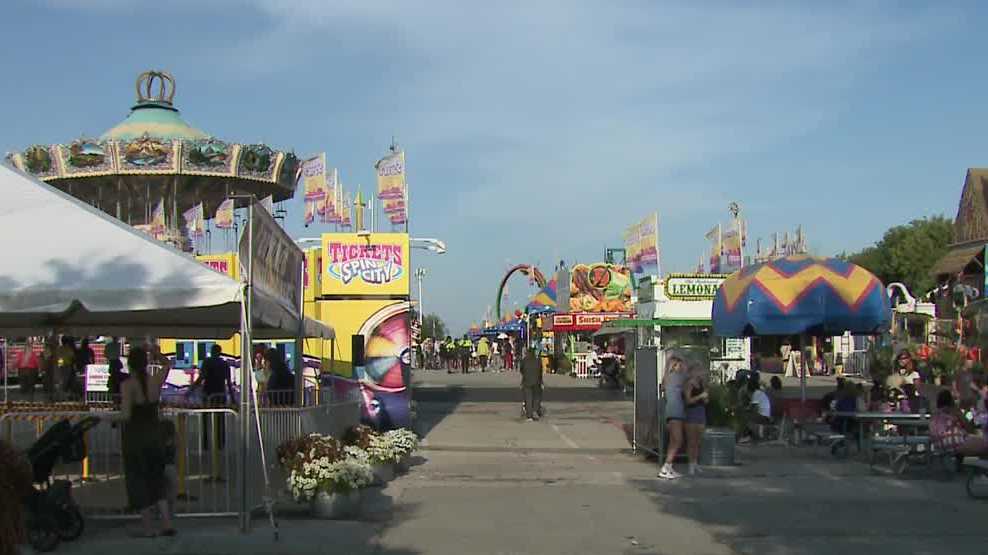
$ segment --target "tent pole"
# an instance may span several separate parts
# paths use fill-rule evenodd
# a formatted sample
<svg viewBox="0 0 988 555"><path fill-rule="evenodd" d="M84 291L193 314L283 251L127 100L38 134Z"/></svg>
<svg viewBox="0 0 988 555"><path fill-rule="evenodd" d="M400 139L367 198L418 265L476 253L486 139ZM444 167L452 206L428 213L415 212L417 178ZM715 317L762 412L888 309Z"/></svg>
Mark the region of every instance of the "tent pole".
<svg viewBox="0 0 988 555"><path fill-rule="evenodd" d="M3 365L4 399L4 404L8 405L8 375L9 371L7 363L9 359L7 355L9 346L7 339L3 338L0 344L0 356L4 356Z"/></svg>
<svg viewBox="0 0 988 555"><path fill-rule="evenodd" d="M295 377L296 404L299 408L305 406L304 397L304 372L305 368L304 361L304 322L305 318L304 311L304 300L305 292L303 286L299 292L299 297L298 325L295 338L295 359L294 363ZM306 261L304 255L302 261L302 265L299 269L299 284L304 284L304 277Z"/></svg>
<svg viewBox="0 0 988 555"><path fill-rule="evenodd" d="M250 509L248 499L248 489L247 470L248 466L249 440L251 434L250 401L252 394L252 386L251 382L252 374L252 295L253 263L252 256L253 244L253 222L252 211L253 197L248 201L247 236L247 263L242 304L241 339L241 390L240 401L241 447L240 451L241 474L240 493L241 497L240 518L241 532L245 533L249 531L250 523Z"/></svg>

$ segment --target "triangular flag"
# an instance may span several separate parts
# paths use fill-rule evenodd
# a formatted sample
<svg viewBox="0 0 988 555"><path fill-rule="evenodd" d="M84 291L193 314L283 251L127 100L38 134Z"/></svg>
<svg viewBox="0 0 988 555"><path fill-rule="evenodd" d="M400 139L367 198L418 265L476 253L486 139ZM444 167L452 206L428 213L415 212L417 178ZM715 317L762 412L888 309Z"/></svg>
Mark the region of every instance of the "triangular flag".
<svg viewBox="0 0 988 555"><path fill-rule="evenodd" d="M260 203L270 214L274 215L274 209L273 196L269 194L269 196L261 200Z"/></svg>
<svg viewBox="0 0 988 555"><path fill-rule="evenodd" d="M164 201L163 197L153 210L150 225L152 234L157 235L162 234L165 230L166 227L165 222Z"/></svg>
<svg viewBox="0 0 988 555"><path fill-rule="evenodd" d="M304 200L304 223L306 226L312 223L315 218L316 206L319 201L315 200Z"/></svg>
<svg viewBox="0 0 988 555"><path fill-rule="evenodd" d="M225 199L219 206L215 215L215 226L219 229L229 229L233 227L234 215L234 199Z"/></svg>

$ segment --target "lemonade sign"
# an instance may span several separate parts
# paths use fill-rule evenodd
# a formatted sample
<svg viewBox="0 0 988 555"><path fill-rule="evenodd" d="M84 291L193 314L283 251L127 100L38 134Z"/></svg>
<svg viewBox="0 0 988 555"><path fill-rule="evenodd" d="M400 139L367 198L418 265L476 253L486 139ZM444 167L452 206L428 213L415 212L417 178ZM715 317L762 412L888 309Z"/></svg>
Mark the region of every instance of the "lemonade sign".
<svg viewBox="0 0 988 555"><path fill-rule="evenodd" d="M680 275L672 274L665 280L665 291L667 298L675 300L712 300L716 295L718 289L725 279L725 275Z"/></svg>

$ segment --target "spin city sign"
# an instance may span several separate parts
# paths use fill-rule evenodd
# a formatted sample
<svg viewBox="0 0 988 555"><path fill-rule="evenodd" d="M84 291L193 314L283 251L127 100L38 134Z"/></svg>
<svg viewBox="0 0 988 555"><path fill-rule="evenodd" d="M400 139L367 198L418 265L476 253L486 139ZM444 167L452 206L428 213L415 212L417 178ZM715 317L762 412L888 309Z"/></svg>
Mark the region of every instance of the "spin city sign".
<svg viewBox="0 0 988 555"><path fill-rule="evenodd" d="M408 274L408 256L409 242L407 234L395 233L381 233L362 236L348 233L328 233L323 235L323 270L322 295L368 294L407 295L409 287Z"/></svg>

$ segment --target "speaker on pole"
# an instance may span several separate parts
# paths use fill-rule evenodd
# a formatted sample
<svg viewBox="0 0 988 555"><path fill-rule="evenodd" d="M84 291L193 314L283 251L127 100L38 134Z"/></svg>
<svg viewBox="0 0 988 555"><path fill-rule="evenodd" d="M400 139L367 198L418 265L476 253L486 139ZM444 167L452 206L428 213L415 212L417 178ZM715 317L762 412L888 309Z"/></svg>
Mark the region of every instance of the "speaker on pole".
<svg viewBox="0 0 988 555"><path fill-rule="evenodd" d="M352 366L355 368L365 366L365 340L363 334L355 334L351 336L351 354Z"/></svg>

